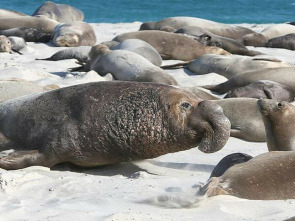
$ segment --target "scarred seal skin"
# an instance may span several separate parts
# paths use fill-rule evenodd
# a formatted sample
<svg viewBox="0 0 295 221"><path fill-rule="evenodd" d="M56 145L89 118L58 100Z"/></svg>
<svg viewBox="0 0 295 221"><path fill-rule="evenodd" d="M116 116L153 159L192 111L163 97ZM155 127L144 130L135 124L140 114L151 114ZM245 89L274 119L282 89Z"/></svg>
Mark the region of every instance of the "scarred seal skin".
<svg viewBox="0 0 295 221"><path fill-rule="evenodd" d="M189 92L170 86L159 84L115 81L117 82L98 82L78 85L64 88L19 99L6 101L0 104L0 146L2 150L19 147L19 150L0 159L0 167L6 169L17 169L35 165L50 167L60 162L70 162L77 165L88 167L156 157L168 153L189 149L197 146L202 152L211 153L219 150L225 145L230 133L230 123L219 106L209 101L203 101Z"/></svg>

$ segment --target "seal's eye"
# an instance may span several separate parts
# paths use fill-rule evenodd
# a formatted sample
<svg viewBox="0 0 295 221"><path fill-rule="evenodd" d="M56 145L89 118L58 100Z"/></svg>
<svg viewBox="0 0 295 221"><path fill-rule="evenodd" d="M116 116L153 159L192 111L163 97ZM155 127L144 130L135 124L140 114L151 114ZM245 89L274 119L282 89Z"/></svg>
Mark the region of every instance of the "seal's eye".
<svg viewBox="0 0 295 221"><path fill-rule="evenodd" d="M182 107L186 109L190 109L191 105L191 104L187 102L183 102L181 105Z"/></svg>
<svg viewBox="0 0 295 221"><path fill-rule="evenodd" d="M277 105L280 110L283 106L283 105L280 101Z"/></svg>

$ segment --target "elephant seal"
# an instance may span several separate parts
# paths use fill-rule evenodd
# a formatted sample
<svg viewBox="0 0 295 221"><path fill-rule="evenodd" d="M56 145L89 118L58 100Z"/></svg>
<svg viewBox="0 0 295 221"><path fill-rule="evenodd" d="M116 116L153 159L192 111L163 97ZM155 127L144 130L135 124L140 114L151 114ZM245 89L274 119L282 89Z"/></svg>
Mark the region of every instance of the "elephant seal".
<svg viewBox="0 0 295 221"><path fill-rule="evenodd" d="M275 48L282 48L290 50L295 50L295 33L291 34L289 34L282 36L276 37L269 40L268 41L266 44L266 47Z"/></svg>
<svg viewBox="0 0 295 221"><path fill-rule="evenodd" d="M61 50L53 54L51 57L42 59L35 59L38 60L44 60L55 61L69 59L76 59L80 62L87 62L87 61L89 58L89 53L91 49L91 47L89 46L81 46L77 47L71 48Z"/></svg>
<svg viewBox="0 0 295 221"><path fill-rule="evenodd" d="M235 89L230 90L224 98L243 97L255 98L259 99L260 98L264 98L290 102L294 101L295 92L289 87L285 85L272 81L265 80L261 80L250 84L243 87L233 88Z"/></svg>
<svg viewBox="0 0 295 221"><path fill-rule="evenodd" d="M11 41L6 36L2 35L0 35L0 52L11 52L11 46L12 48Z"/></svg>
<svg viewBox="0 0 295 221"><path fill-rule="evenodd" d="M260 99L257 103L259 111L261 112L262 118L264 122L266 132L267 140L267 144L269 151L295 151L294 135L295 129L294 123L295 125L295 106L287 102L284 102L266 99Z"/></svg>
<svg viewBox="0 0 295 221"><path fill-rule="evenodd" d="M256 33L255 32L247 28L239 26L229 25L212 21L204 19L192 17L169 17L157 22L147 22L142 24L140 28L140 30L156 30L169 29L174 31L185 26L196 26L204 29L209 31L214 34L217 35L234 39L239 39L245 35L252 33Z"/></svg>
<svg viewBox="0 0 295 221"><path fill-rule="evenodd" d="M48 1L47 1L36 10L33 14L33 16L44 16L57 21L60 22L82 21L84 20L84 16L83 12L69 5L63 4L55 4L54 2Z"/></svg>
<svg viewBox="0 0 295 221"><path fill-rule="evenodd" d="M156 49L154 49L151 45L144 41L139 39L127 39L115 45L110 47L111 50L125 50L134 52L142 56L148 60L153 64L157 66L161 66L162 62L162 60L161 56Z"/></svg>
<svg viewBox="0 0 295 221"><path fill-rule="evenodd" d="M135 53L130 51L120 50L116 50L112 51L106 46L101 44L97 44L99 45L93 46L89 54L90 60L90 70L93 70L102 75L109 73L111 73L115 79L119 80L128 81L134 81L153 82L166 84L173 85L178 85L175 79L159 67L152 64L146 59L139 55Z"/></svg>
<svg viewBox="0 0 295 221"><path fill-rule="evenodd" d="M289 24L275 24L267 27L260 33L254 33L246 35L241 38L241 43L247 46L264 47L265 47L268 41L269 40L273 38L289 34L294 33L295 33L295 27Z"/></svg>
<svg viewBox="0 0 295 221"><path fill-rule="evenodd" d="M21 80L1 80L0 83L0 102L4 102L4 101L20 97L31 94L47 91L51 89L50 87L44 87L32 82Z"/></svg>
<svg viewBox="0 0 295 221"><path fill-rule="evenodd" d="M294 67L294 65L279 60L272 57L266 56L252 57L236 55L226 56L209 54L205 54L187 63L178 63L178 64L162 66L165 69L181 67L186 66L192 72L199 74L199 75L211 73L213 72L221 75L229 79L238 74L248 71L266 68L289 67Z"/></svg>
<svg viewBox="0 0 295 221"><path fill-rule="evenodd" d="M251 71L242 73L234 76L227 81L223 83L215 85L210 85L202 86L202 87L213 91L222 94L227 92L232 89L239 87L245 86L254 82L261 80L270 80L287 86L293 90L294 92L295 90L295 68L293 67L283 67L279 68L268 68Z"/></svg>
<svg viewBox="0 0 295 221"><path fill-rule="evenodd" d="M55 28L58 24L58 22L54 20L47 18L42 18L27 16L22 16L22 17L2 18L0 18L0 30L3 30L15 28L33 28L48 34L52 34Z"/></svg>
<svg viewBox="0 0 295 221"><path fill-rule="evenodd" d="M175 33L180 33L193 36L201 43L208 46L214 46L222 48L227 51L233 54L252 56L261 55L262 53L257 51L249 50L242 44L237 41L233 39L216 35L210 32L199 27L193 26L186 26L177 30Z"/></svg>
<svg viewBox="0 0 295 221"><path fill-rule="evenodd" d="M253 157L247 154L241 153L232 153L223 158L215 167L210 176L210 178L215 177L219 177L223 175L225 171L229 169L231 167L237 164L240 164L248 161L252 159Z"/></svg>
<svg viewBox="0 0 295 221"><path fill-rule="evenodd" d="M26 42L49 42L51 39L51 34L47 34L43 32L33 28L11 28L13 29L1 30L0 31L0 35L4 35L8 37L12 36L19 37L23 38Z"/></svg>
<svg viewBox="0 0 295 221"><path fill-rule="evenodd" d="M75 21L77 22L72 22L64 23L57 25L54 31L52 41L54 45L61 47L68 47L87 46L93 46L96 42L96 37L93 29L92 26L87 23L83 22Z"/></svg>
<svg viewBox="0 0 295 221"><path fill-rule="evenodd" d="M159 84L132 82L98 82L71 86L23 98L6 101L0 104L0 148L5 149L12 147L17 142L19 150L4 157L0 158L0 168L7 169L18 169L30 166L44 166L49 167L62 162L70 162L76 165L87 167L118 163L133 160L152 158L168 153L189 149L197 146L202 152L209 153L220 150L225 144L229 136L230 123L224 115L221 108L210 101L203 101L190 93L171 86Z"/></svg>
<svg viewBox="0 0 295 221"><path fill-rule="evenodd" d="M221 176L217 178L215 177L211 178L208 183L201 188L199 193L210 197L218 195L231 195L242 198L253 200L280 200L295 199L295 190L294 192L295 184L295 151L272 151L260 155L244 163L235 165L230 168Z"/></svg>
<svg viewBox="0 0 295 221"><path fill-rule="evenodd" d="M257 99L251 98L229 98L227 99L217 100L211 101L222 107L224 112L225 116L227 116L231 123L231 129L230 136L238 138L246 141L253 142L266 142L266 136L265 129L262 117L260 112L257 106Z"/></svg>
<svg viewBox="0 0 295 221"><path fill-rule="evenodd" d="M18 37L8 37L9 41L10 39L11 45L11 50L16 52L20 53L21 50L27 47L26 41L22 38Z"/></svg>
<svg viewBox="0 0 295 221"><path fill-rule="evenodd" d="M211 46L205 46L201 44L192 38L174 33L163 32L163 31L152 30L150 31L143 31L131 32L118 35L112 40L120 42L127 39L132 39L136 38L145 41L157 50L163 59L170 59L188 61L192 60L204 54L222 54L226 55L230 54L230 53L220 48Z"/></svg>
<svg viewBox="0 0 295 221"><path fill-rule="evenodd" d="M0 9L0 18L4 18L15 17L20 17L27 16L26 14L12 10L2 9Z"/></svg>

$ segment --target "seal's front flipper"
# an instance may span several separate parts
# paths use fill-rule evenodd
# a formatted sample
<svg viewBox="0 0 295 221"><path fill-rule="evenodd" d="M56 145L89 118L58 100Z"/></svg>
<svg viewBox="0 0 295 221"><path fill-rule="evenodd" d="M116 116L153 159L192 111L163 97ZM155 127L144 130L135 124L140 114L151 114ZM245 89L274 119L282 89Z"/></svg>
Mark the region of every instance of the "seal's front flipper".
<svg viewBox="0 0 295 221"><path fill-rule="evenodd" d="M57 163L55 162L50 162L53 160L46 159L45 155L37 150L31 150L27 151L16 151L6 156L0 158L0 168L2 168L8 170L20 169L31 166L43 166L50 167Z"/></svg>

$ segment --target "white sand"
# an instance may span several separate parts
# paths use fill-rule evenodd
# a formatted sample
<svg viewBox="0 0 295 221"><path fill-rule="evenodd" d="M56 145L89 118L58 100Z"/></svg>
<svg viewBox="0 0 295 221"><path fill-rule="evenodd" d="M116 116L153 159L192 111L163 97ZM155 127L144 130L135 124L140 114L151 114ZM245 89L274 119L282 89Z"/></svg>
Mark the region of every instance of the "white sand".
<svg viewBox="0 0 295 221"><path fill-rule="evenodd" d="M221 151L211 154L204 154L196 148L190 150L166 155L153 159L138 162L121 164L99 169L76 169L63 167L52 169L41 167L34 167L13 171L0 170L0 220L141 220L243 220L282 220L295 216L295 200L277 201L256 201L241 199L230 196L220 196L207 199L195 197L198 185L205 183L214 167L224 156L236 152L242 152L255 156L267 151L266 143L252 143L230 138L226 145ZM62 49L42 44L28 43L29 47L23 55L13 54L0 54L0 79L18 78L32 81L42 85L56 84L60 87L87 82L105 80L93 72L72 74L67 72L68 68L76 66L75 60L53 61L35 61L34 58L45 58ZM111 40L115 35L125 32L138 30L140 22L124 24L93 24L99 42ZM178 80L181 85L188 86L200 85L222 82L226 79L214 73L201 76L190 76L182 69L169 72ZM290 62L295 63L295 52L281 49L269 49L259 48L259 50ZM242 24L262 30L262 26L254 26Z"/></svg>

